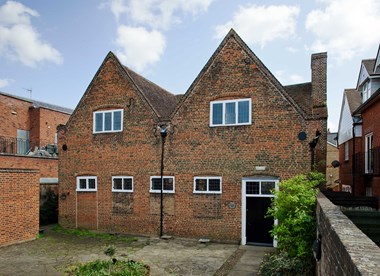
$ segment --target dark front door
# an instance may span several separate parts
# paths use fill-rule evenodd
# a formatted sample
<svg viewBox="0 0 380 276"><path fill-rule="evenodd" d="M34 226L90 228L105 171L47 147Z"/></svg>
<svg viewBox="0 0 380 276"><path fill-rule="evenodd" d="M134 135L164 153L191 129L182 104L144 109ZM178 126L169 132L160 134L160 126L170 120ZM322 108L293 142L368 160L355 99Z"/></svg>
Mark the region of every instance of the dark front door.
<svg viewBox="0 0 380 276"><path fill-rule="evenodd" d="M273 238L268 231L272 230L274 221L273 218L266 218L267 210L271 203L271 197L246 197L246 233L247 243L253 243L260 244L273 245Z"/></svg>

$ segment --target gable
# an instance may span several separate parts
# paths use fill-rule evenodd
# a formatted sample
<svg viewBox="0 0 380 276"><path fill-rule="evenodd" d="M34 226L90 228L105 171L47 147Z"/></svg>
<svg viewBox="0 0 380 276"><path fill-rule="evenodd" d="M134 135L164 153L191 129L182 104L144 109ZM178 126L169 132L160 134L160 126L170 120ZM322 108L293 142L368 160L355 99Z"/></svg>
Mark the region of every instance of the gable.
<svg viewBox="0 0 380 276"><path fill-rule="evenodd" d="M376 57L375 65L373 71L376 74L380 74L380 44L379 46Z"/></svg>
<svg viewBox="0 0 380 276"><path fill-rule="evenodd" d="M369 78L369 74L363 62L362 62L359 74L359 76L357 84L357 89L363 84L365 80Z"/></svg>
<svg viewBox="0 0 380 276"><path fill-rule="evenodd" d="M107 109L112 108L127 108L136 103L136 101L143 103L138 107L149 113L151 118L155 120L168 117L175 106L177 101L175 96L126 67L122 65L114 54L111 51L106 57L82 97L69 120L66 126L69 128L80 109L85 109L88 114L95 110L103 108Z"/></svg>
<svg viewBox="0 0 380 276"><path fill-rule="evenodd" d="M275 90L280 98L284 101L296 112L306 119L307 115L305 112L288 93L281 84L257 57L237 34L232 28L214 53L199 74L180 101L173 113L172 118L184 106L186 101L196 93L208 94L214 99L221 97L239 97L242 91L257 89L260 85L269 86ZM218 91L210 91L206 88L223 81L224 95L218 94ZM204 87L202 92L194 92L201 90L200 86Z"/></svg>
<svg viewBox="0 0 380 276"><path fill-rule="evenodd" d="M340 145L353 138L352 133L352 126L353 122L352 115L349 104L347 99L347 95L348 94L344 93L341 109L338 131L338 145Z"/></svg>

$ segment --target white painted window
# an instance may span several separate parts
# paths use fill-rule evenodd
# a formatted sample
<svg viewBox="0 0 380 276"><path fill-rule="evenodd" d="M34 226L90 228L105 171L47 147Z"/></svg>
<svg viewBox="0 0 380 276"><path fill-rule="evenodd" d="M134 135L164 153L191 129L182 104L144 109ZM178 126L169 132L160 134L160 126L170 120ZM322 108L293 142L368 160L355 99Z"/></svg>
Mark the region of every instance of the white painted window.
<svg viewBox="0 0 380 276"><path fill-rule="evenodd" d="M245 183L246 187L245 186L247 196L251 195L258 196L272 197L273 195L273 190L276 188L277 180L262 180L258 179L256 180L248 181L248 179Z"/></svg>
<svg viewBox="0 0 380 276"><path fill-rule="evenodd" d="M93 133L100 133L117 132L121 132L123 128L123 110L121 109L117 109L115 110L111 110L99 111L93 112Z"/></svg>
<svg viewBox="0 0 380 276"><path fill-rule="evenodd" d="M77 187L76 191L97 191L97 177L95 176L80 176L78 177L77 178Z"/></svg>
<svg viewBox="0 0 380 276"><path fill-rule="evenodd" d="M163 192L164 193L174 193L175 191L175 180L174 176L164 176L163 179L163 183L161 183L161 177L159 176L151 176L150 181L150 192L153 193L160 193L161 191L161 186L162 184Z"/></svg>
<svg viewBox="0 0 380 276"><path fill-rule="evenodd" d="M346 142L344 144L344 160L347 161L349 160L349 144L350 143Z"/></svg>
<svg viewBox="0 0 380 276"><path fill-rule="evenodd" d="M115 192L133 192L133 177L131 176L113 176L112 179L112 191Z"/></svg>
<svg viewBox="0 0 380 276"><path fill-rule="evenodd" d="M214 101L210 102L210 126L214 127L217 126L222 126L245 125L251 125L251 98L248 99L229 100L219 101Z"/></svg>
<svg viewBox="0 0 380 276"><path fill-rule="evenodd" d="M194 188L193 192L196 193L220 194L222 193L222 177L206 177L196 176L198 177L194 177Z"/></svg>
<svg viewBox="0 0 380 276"><path fill-rule="evenodd" d="M373 156L373 133L372 133L365 135L365 172L366 174L370 174L373 173L373 161L374 163Z"/></svg>
<svg viewBox="0 0 380 276"><path fill-rule="evenodd" d="M364 102L370 98L371 97L371 93L370 82L368 81L365 83L364 84L362 90L362 94L363 102Z"/></svg>

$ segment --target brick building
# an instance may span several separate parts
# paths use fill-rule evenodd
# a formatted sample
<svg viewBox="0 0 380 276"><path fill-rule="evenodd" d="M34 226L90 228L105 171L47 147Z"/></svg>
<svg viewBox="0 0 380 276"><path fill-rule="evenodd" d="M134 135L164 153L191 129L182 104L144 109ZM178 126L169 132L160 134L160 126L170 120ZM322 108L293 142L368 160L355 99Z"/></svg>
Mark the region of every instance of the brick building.
<svg viewBox="0 0 380 276"><path fill-rule="evenodd" d="M0 211L0 246L31 240L37 237L39 226L39 209L40 193L53 186L58 190L58 160L56 142L57 137L56 130L58 125L66 123L73 110L0 92Z"/></svg>
<svg viewBox="0 0 380 276"><path fill-rule="evenodd" d="M380 115L380 50L380 45L376 58L363 60L361 66L356 89L346 89L345 91L340 118L338 137L340 148L340 176L342 183L349 186L354 194L360 196L375 196L380 198ZM345 110L349 109L350 113Z"/></svg>
<svg viewBox="0 0 380 276"><path fill-rule="evenodd" d="M325 172L326 146L326 53L311 55L312 82L283 87L278 81L232 29L184 95L174 95L159 87L121 64L112 52L107 55L66 125L61 127L59 134L60 161L59 171L60 187L59 222L63 226L152 235L166 234L194 238L206 237L216 240L238 241L246 243L274 244L268 232L274 221L264 217L272 195L270 191L280 181L311 170L312 165ZM163 191L163 205L161 205L161 187ZM164 176L161 183L161 168Z"/></svg>
<svg viewBox="0 0 380 276"><path fill-rule="evenodd" d="M71 109L66 108L16 96L6 93L0 92L0 163L2 168L37 169L40 171L42 182L49 182L53 181L57 182L58 175L57 140L57 126L66 123L72 111Z"/></svg>

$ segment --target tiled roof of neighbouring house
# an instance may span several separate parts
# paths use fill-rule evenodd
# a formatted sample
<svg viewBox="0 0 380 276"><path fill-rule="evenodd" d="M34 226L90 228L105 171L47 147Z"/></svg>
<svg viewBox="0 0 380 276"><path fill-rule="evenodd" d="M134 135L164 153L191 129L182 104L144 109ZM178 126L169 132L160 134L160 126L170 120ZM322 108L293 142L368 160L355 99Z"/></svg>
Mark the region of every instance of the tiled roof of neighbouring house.
<svg viewBox="0 0 380 276"><path fill-rule="evenodd" d="M73 109L68 108L56 105L51 104L44 102L26 98L17 96L10 94L2 92L0 92L0 95L4 95L5 96L10 97L27 102L31 103L32 106L39 107L68 114L72 114L73 110Z"/></svg>
<svg viewBox="0 0 380 276"><path fill-rule="evenodd" d="M168 118L175 107L177 103L177 96L171 93L150 81L128 68L129 67L123 66L140 91L145 97L160 116L163 117Z"/></svg>
<svg viewBox="0 0 380 276"><path fill-rule="evenodd" d="M336 147L338 146L337 135L337 133L328 133L327 136L327 142L328 142Z"/></svg>
<svg viewBox="0 0 380 276"><path fill-rule="evenodd" d="M360 106L362 101L361 98L361 93L359 92L355 89L345 89L344 92L346 95L347 99L351 114L352 115L356 109Z"/></svg>
<svg viewBox="0 0 380 276"><path fill-rule="evenodd" d="M373 72L376 60L377 59L364 59L366 60L362 60L362 62L366 69L369 75L373 75L375 73Z"/></svg>

